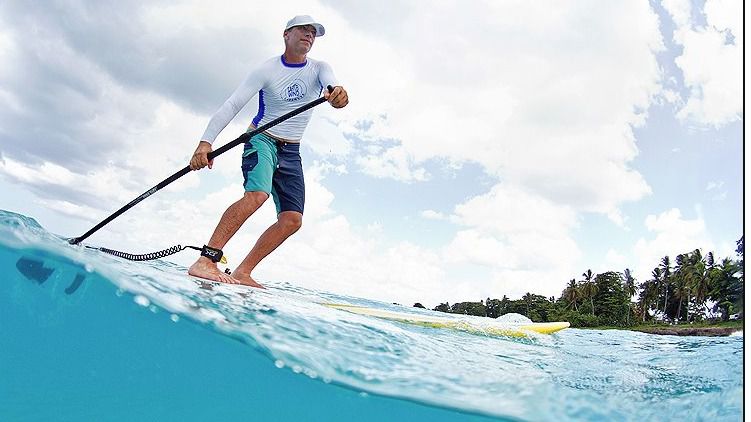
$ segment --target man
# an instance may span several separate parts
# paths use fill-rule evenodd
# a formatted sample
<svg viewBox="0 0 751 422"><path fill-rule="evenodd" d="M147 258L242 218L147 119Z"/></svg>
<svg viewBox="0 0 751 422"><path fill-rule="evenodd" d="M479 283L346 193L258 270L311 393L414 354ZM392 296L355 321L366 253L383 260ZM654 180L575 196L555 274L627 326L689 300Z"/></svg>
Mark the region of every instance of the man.
<svg viewBox="0 0 751 422"><path fill-rule="evenodd" d="M258 263L301 227L304 203L304 182L299 148L303 132L312 114L311 109L275 126L267 131L253 137L245 146L242 162L245 192L244 196L225 211L200 257L188 270L190 275L215 281L261 287L250 275ZM264 124L323 95L334 108L342 108L348 104L347 92L337 85L332 70L327 63L306 57L317 37L324 36L325 28L308 15L295 16L288 22L283 32L285 51L282 56L273 57L254 70L212 117L190 162L190 169L197 170L213 164L206 155L212 151L212 144L216 137L252 97L258 94L260 107L249 130ZM229 275L219 270L216 263L222 256L221 250L247 219L269 198L273 196L277 211L277 221L264 232L239 266ZM325 87L332 85L334 89L330 94Z"/></svg>

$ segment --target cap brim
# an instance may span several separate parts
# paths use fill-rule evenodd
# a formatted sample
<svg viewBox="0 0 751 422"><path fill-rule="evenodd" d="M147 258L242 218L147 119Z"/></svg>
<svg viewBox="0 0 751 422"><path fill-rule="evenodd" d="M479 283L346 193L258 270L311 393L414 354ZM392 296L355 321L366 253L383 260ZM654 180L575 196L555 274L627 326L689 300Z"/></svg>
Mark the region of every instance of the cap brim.
<svg viewBox="0 0 751 422"><path fill-rule="evenodd" d="M324 36L325 32L325 28L321 24L314 22L300 22L285 28L285 31L297 26L301 26L310 25L315 27L316 29L316 37Z"/></svg>

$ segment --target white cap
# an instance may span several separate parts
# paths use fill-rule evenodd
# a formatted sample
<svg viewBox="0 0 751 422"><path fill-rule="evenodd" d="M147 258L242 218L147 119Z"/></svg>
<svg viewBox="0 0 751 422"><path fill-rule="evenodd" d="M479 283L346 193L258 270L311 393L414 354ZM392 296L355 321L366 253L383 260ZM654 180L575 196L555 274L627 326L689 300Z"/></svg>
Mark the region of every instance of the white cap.
<svg viewBox="0 0 751 422"><path fill-rule="evenodd" d="M288 21L286 26L284 30L286 31L293 27L298 26L313 25L316 29L316 37L323 36L325 32L325 28L321 24L316 22L311 16L307 15L298 15Z"/></svg>

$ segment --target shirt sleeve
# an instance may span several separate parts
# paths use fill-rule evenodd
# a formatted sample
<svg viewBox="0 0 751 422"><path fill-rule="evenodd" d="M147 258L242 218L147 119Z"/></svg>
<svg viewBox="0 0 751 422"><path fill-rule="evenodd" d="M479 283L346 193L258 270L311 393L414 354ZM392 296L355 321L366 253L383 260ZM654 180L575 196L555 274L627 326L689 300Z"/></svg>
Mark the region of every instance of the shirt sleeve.
<svg viewBox="0 0 751 422"><path fill-rule="evenodd" d="M244 81L214 114L211 118L201 139L212 144L220 133L250 100L257 94L264 84L263 72L259 69L250 73Z"/></svg>
<svg viewBox="0 0 751 422"><path fill-rule="evenodd" d="M321 84L322 90L325 89L329 84L333 87L337 86L338 84L334 75L333 71L331 67L328 63L321 61L319 64L319 81Z"/></svg>

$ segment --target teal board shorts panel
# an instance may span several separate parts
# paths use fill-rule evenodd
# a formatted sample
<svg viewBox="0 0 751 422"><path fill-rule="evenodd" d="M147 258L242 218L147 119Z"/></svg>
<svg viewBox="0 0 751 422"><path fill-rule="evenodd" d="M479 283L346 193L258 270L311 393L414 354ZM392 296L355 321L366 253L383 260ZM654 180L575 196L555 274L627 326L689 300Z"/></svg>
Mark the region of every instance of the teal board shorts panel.
<svg viewBox="0 0 751 422"><path fill-rule="evenodd" d="M244 178L244 187L246 192L257 191L262 191L272 196L275 203L277 214L286 211L294 211L302 213L304 209L305 193L302 165L299 149L300 145L296 143L279 143L262 133L255 136L245 144L242 160L242 170Z"/></svg>
<svg viewBox="0 0 751 422"><path fill-rule="evenodd" d="M255 191L261 191L270 195L272 190L273 174L278 164L278 160L275 141L262 133L253 137L249 142L245 143L242 161L242 170L244 178L244 187L246 192Z"/></svg>

